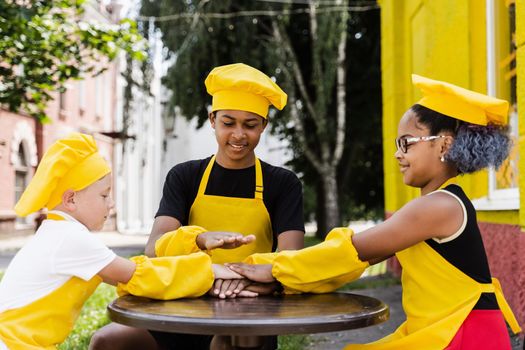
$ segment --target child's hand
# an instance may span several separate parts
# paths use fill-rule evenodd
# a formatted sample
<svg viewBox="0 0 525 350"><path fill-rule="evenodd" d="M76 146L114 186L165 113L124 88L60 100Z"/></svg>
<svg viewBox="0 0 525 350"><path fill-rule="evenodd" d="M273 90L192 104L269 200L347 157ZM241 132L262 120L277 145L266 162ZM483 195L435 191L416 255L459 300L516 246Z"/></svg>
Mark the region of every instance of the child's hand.
<svg viewBox="0 0 525 350"><path fill-rule="evenodd" d="M250 285L251 282L241 276L223 265L217 264L212 264L212 268L215 276L215 281L213 287L210 289L209 294L220 298L234 298L238 296L247 297L254 297L258 295L258 293L254 291L245 290L246 287Z"/></svg>
<svg viewBox="0 0 525 350"><path fill-rule="evenodd" d="M246 287L245 291L256 293L259 295L271 295L275 293L282 292L283 288L281 284L280 283L276 281L277 282L267 283L263 283L253 282Z"/></svg>
<svg viewBox="0 0 525 350"><path fill-rule="evenodd" d="M242 245L252 243L256 239L254 235L249 235L245 236L239 233L227 232L213 231L209 231L200 234L197 236L196 241L197 246L202 250L209 250L217 248L230 249L236 248Z"/></svg>
<svg viewBox="0 0 525 350"><path fill-rule="evenodd" d="M264 264L256 265L240 263L234 263L232 264L227 264L225 265L235 272L255 282L268 283L276 281L272 274L272 264Z"/></svg>
<svg viewBox="0 0 525 350"><path fill-rule="evenodd" d="M227 298L244 297L253 297L258 296L258 292L246 290L245 288L249 286L251 282L246 279L229 279L231 280L216 279L212 288L209 292L210 295L223 299Z"/></svg>

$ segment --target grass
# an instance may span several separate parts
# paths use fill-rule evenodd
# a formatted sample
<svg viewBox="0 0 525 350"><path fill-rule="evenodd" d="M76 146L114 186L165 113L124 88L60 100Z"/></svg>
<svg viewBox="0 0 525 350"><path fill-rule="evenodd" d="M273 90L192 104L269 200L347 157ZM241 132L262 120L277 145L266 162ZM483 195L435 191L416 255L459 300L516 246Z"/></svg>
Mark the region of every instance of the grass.
<svg viewBox="0 0 525 350"><path fill-rule="evenodd" d="M311 343L310 337L307 335L287 335L283 336L278 336L278 350L298 350L303 349Z"/></svg>
<svg viewBox="0 0 525 350"><path fill-rule="evenodd" d="M102 283L98 287L86 302L83 307L80 315L76 322L73 330L65 341L59 345L58 349L63 350L76 350L87 349L91 338L93 334L96 330L110 322L107 316L106 307L112 300L116 298L116 288L110 285Z"/></svg>

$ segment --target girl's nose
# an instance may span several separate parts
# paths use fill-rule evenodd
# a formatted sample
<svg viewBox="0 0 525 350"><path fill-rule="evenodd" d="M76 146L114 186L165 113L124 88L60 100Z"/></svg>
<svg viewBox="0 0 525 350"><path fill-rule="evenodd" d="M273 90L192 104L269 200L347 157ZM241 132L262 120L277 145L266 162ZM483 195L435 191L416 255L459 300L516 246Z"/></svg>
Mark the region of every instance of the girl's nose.
<svg viewBox="0 0 525 350"><path fill-rule="evenodd" d="M403 157L403 153L400 149L396 149L395 154L394 152L394 157L399 160L400 159Z"/></svg>

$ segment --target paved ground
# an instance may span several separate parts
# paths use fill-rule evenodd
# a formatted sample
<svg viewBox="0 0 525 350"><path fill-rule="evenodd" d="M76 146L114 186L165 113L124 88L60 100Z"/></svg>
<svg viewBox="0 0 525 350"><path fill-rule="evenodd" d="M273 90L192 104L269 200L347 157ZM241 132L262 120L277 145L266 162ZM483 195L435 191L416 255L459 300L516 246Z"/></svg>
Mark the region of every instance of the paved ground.
<svg viewBox="0 0 525 350"><path fill-rule="evenodd" d="M305 350L341 350L346 344L353 343L364 343L376 340L394 331L403 321L405 316L402 309L401 302L401 287L398 285L393 286L373 289L365 289L352 292L354 293L366 295L380 299L390 307L390 317L388 321L382 324L352 331L316 334L311 336L312 342ZM142 252L147 240L147 235L125 235L115 232L104 232L102 233L96 233L102 240L120 256L128 256L138 254ZM0 271L5 269L16 252L32 235L22 235L14 236L0 235ZM522 350L521 340L517 337L513 339L513 350Z"/></svg>
<svg viewBox="0 0 525 350"><path fill-rule="evenodd" d="M379 339L392 332L402 323L405 317L401 304L401 285L396 285L383 288L368 289L353 291L352 293L370 296L381 300L389 306L390 310L390 315L389 320L381 324L360 329L350 331L327 333L312 335L312 344L306 349L311 350L316 350L320 349L327 350L340 350L346 345L352 343L365 343Z"/></svg>

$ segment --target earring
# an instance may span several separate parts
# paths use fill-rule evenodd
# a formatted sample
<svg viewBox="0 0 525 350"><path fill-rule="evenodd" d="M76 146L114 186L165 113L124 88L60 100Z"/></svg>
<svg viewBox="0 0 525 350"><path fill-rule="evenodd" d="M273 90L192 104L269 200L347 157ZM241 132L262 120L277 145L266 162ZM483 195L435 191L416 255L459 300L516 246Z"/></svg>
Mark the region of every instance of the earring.
<svg viewBox="0 0 525 350"><path fill-rule="evenodd" d="M445 162L445 160L444 156L441 156L440 159L441 162Z"/></svg>

